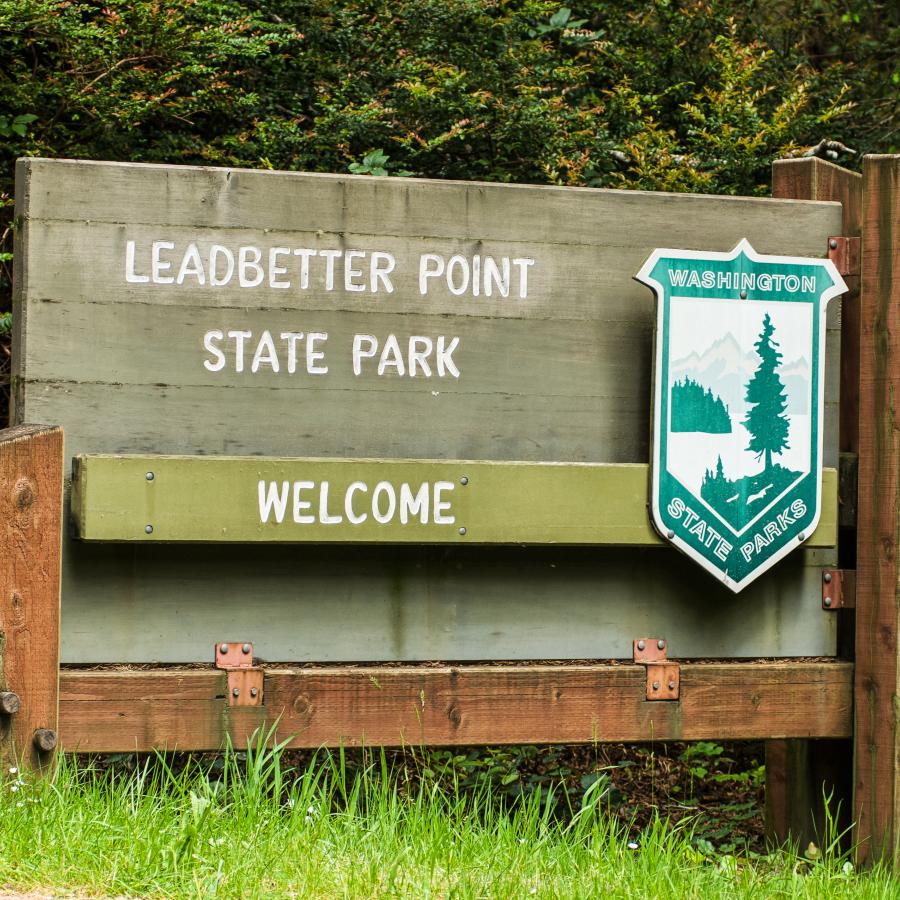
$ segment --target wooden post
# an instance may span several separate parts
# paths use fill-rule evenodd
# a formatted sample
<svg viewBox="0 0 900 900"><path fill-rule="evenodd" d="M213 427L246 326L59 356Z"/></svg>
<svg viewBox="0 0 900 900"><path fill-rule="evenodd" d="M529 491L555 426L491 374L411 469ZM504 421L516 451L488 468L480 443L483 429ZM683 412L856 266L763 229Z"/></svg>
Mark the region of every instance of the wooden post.
<svg viewBox="0 0 900 900"><path fill-rule="evenodd" d="M52 766L56 744L58 713L60 574L63 460L63 432L59 427L21 426L0 432L0 762L4 767L16 764L44 771Z"/></svg>
<svg viewBox="0 0 900 900"><path fill-rule="evenodd" d="M768 741L766 747L766 820L768 836L776 843L792 840L805 846L810 840L821 840L824 821L823 797L831 795L832 813L840 804L839 828L846 829L851 823L851 793L852 743L848 741ZM843 204L843 236L856 237L861 234L862 175L816 158L776 161L773 167L773 196L777 198L837 201ZM845 277L849 290L841 299L841 370L839 448L842 453L857 454L859 449L858 411L859 407L859 277L848 273ZM852 653L852 610L839 612L839 654ZM852 533L844 532L839 547L839 565L849 568L855 567L855 544ZM842 498L842 502L852 505L853 497Z"/></svg>
<svg viewBox="0 0 900 900"><path fill-rule="evenodd" d="M900 398L900 156L866 156L863 168L863 207L860 401L855 704L855 810L860 858L883 858L900 863L900 752L898 680L898 616L900 593L897 555L900 538L900 427L897 409Z"/></svg>

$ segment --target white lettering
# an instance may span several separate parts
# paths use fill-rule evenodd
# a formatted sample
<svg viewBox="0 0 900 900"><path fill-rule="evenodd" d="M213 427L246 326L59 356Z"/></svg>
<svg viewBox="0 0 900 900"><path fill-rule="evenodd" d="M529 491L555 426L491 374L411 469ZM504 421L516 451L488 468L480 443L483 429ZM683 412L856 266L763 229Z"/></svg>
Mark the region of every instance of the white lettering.
<svg viewBox="0 0 900 900"><path fill-rule="evenodd" d="M459 344L459 337L453 337L449 346L445 346L445 336L439 336L437 342L437 355L436 359L437 371L439 377L444 377L448 371L453 377L458 379L460 374L458 369L453 361L452 356Z"/></svg>
<svg viewBox="0 0 900 900"><path fill-rule="evenodd" d="M223 286L229 283L233 275L234 269L234 257L231 251L222 245L215 244L211 246L209 256L209 285L215 287ZM218 275L218 259L221 255L226 261L226 274L220 279Z"/></svg>
<svg viewBox="0 0 900 900"><path fill-rule="evenodd" d="M279 362L272 336L268 330L264 330L261 336L251 364L251 372L256 374L262 364L268 364L274 373L278 373L280 368Z"/></svg>
<svg viewBox="0 0 900 900"><path fill-rule="evenodd" d="M224 353L218 346L214 345L213 341L221 341L224 337L223 332L219 330L212 330L205 333L203 342L204 348L215 357L215 361L204 360L204 367L211 372L221 371L226 366L226 358Z"/></svg>
<svg viewBox="0 0 900 900"><path fill-rule="evenodd" d="M262 256L261 251L253 246L242 246L239 250L238 268L239 272L239 285L243 288L250 288L259 286L262 282L264 277L263 269L260 263ZM255 274L251 277L247 274L251 269Z"/></svg>
<svg viewBox="0 0 900 900"><path fill-rule="evenodd" d="M131 283L145 283L150 281L150 276L146 275L137 275L135 272L135 241L131 240L126 242L126 259L125 272L126 282Z"/></svg>
<svg viewBox="0 0 900 900"><path fill-rule="evenodd" d="M443 498L444 492L452 492L455 488L455 483L446 481L439 481L434 484L433 518L434 524L442 524L451 525L455 523L455 516L443 514L451 511L451 501Z"/></svg>
<svg viewBox="0 0 900 900"><path fill-rule="evenodd" d="M378 346L378 341L373 335L361 334L355 334L353 340L352 356L354 373L357 377L361 374L363 358L371 358L375 356ZM365 350L363 344L367 344L367 348Z"/></svg>
<svg viewBox="0 0 900 900"><path fill-rule="evenodd" d="M402 483L400 487L399 512L400 523L406 525L410 516L419 515L420 524L427 524L429 509L429 483L423 482L417 493L413 496L409 483Z"/></svg>
<svg viewBox="0 0 900 900"><path fill-rule="evenodd" d="M440 255L428 253L420 255L419 274L419 290L421 295L426 295L428 291L427 279L438 277L444 273L444 260Z"/></svg>
<svg viewBox="0 0 900 900"><path fill-rule="evenodd" d="M381 524L386 524L392 519L396 511L396 496L394 488L389 482L382 481L375 486L372 496L372 508L373 518ZM387 512L381 511L380 501L380 496L386 496L388 501Z"/></svg>
<svg viewBox="0 0 900 900"><path fill-rule="evenodd" d="M269 249L269 264L268 283L271 288L280 289L286 289L290 287L290 281L284 281L278 280L278 276L287 274L287 267L278 264L278 257L291 254L290 248L280 247L274 247Z"/></svg>
<svg viewBox="0 0 900 900"><path fill-rule="evenodd" d="M306 356L307 370L308 374L317 375L323 375L328 373L328 367L324 365L320 366L316 365L316 361L323 360L325 355L323 351L316 349L316 344L326 341L328 337L328 333L322 333L312 332L308 334L306 341Z"/></svg>
<svg viewBox="0 0 900 900"><path fill-rule="evenodd" d="M197 280L199 286L205 285L205 274L199 250L195 243L190 243L186 250L181 263L176 280L176 283L180 285L184 283L185 278L189 275L193 275Z"/></svg>
<svg viewBox="0 0 900 900"><path fill-rule="evenodd" d="M298 524L311 524L315 522L315 516L303 513L303 510L311 509L311 502L307 500L302 500L300 496L301 491L306 490L314 489L314 482L308 481L296 481L293 485L293 521Z"/></svg>
<svg viewBox="0 0 900 900"><path fill-rule="evenodd" d="M267 523L273 510L275 515L275 520L278 524L283 521L287 505L289 486L287 481L282 482L280 493L276 482L268 482L268 492L266 488L267 482L260 480L258 484L260 519L263 524Z"/></svg>
<svg viewBox="0 0 900 900"><path fill-rule="evenodd" d="M175 246L173 242L165 241L154 241L152 245L152 264L153 282L161 284L174 283L174 276L165 276L160 273L171 269L171 262L162 260L161 253L164 250L173 250Z"/></svg>

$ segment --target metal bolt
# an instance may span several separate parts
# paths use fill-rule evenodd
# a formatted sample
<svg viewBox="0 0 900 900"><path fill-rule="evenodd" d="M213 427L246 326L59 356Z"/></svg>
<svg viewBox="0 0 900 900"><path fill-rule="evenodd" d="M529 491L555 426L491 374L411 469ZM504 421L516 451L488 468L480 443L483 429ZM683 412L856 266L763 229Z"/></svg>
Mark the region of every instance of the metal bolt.
<svg viewBox="0 0 900 900"><path fill-rule="evenodd" d="M19 711L21 704L19 696L15 693L11 691L0 692L0 713L7 715L13 715Z"/></svg>
<svg viewBox="0 0 900 900"><path fill-rule="evenodd" d="M740 298L743 299L747 299L748 295L746 290L742 290L740 293Z"/></svg>
<svg viewBox="0 0 900 900"><path fill-rule="evenodd" d="M830 584L832 580L832 576L830 572L827 572L823 574L823 579L826 584Z"/></svg>
<svg viewBox="0 0 900 900"><path fill-rule="evenodd" d="M152 471L148 471L145 476L147 481L153 481L155 477L154 473Z"/></svg>
<svg viewBox="0 0 900 900"><path fill-rule="evenodd" d="M250 690L250 694L253 698L257 697L258 693L258 689L255 687L251 687Z"/></svg>
<svg viewBox="0 0 900 900"><path fill-rule="evenodd" d="M660 684L657 680L652 683L652 688L654 691L658 691L660 686Z"/></svg>
<svg viewBox="0 0 900 900"><path fill-rule="evenodd" d="M460 535L465 536L468 530L464 527L460 527L458 531Z"/></svg>
<svg viewBox="0 0 900 900"><path fill-rule="evenodd" d="M639 640L637 644L638 650L643 651L645 648L645 641L643 640Z"/></svg>
<svg viewBox="0 0 900 900"><path fill-rule="evenodd" d="M228 650L228 644L226 643L222 643L219 647L219 652L223 655L227 654Z"/></svg>
<svg viewBox="0 0 900 900"><path fill-rule="evenodd" d="M829 242L829 247L833 250L837 249L838 245L838 241L835 239L831 239Z"/></svg>
<svg viewBox="0 0 900 900"><path fill-rule="evenodd" d="M658 640L657 645L659 650L663 650L665 647L665 641L663 640Z"/></svg>
<svg viewBox="0 0 900 900"><path fill-rule="evenodd" d="M801 531L798 535L798 541L802 543L805 539L805 533Z"/></svg>
<svg viewBox="0 0 900 900"><path fill-rule="evenodd" d="M249 643L245 643L242 647L242 651L245 655L250 653L252 648L250 644Z"/></svg>
<svg viewBox="0 0 900 900"><path fill-rule="evenodd" d="M674 691L676 685L674 680L670 680L668 686L668 687L670 691Z"/></svg>
<svg viewBox="0 0 900 900"><path fill-rule="evenodd" d="M51 729L37 729L33 735L33 744L39 751L47 753L53 751L57 745L57 735L55 731Z"/></svg>
<svg viewBox="0 0 900 900"><path fill-rule="evenodd" d="M240 693L240 689L236 687L232 689L232 694L235 698L239 697Z"/></svg>
<svg viewBox="0 0 900 900"><path fill-rule="evenodd" d="M149 535L153 533L153 525L149 524L145 526L145 533Z"/></svg>
<svg viewBox="0 0 900 900"><path fill-rule="evenodd" d="M464 486L468 484L469 480L468 477L464 475L460 479L460 484Z"/></svg>
<svg viewBox="0 0 900 900"><path fill-rule="evenodd" d="M674 531L670 530L668 530L666 534L667 538L671 540L672 539L674 538Z"/></svg>
<svg viewBox="0 0 900 900"><path fill-rule="evenodd" d="M827 596L823 598L823 602L825 607L830 607L832 604L832 598L829 596Z"/></svg>

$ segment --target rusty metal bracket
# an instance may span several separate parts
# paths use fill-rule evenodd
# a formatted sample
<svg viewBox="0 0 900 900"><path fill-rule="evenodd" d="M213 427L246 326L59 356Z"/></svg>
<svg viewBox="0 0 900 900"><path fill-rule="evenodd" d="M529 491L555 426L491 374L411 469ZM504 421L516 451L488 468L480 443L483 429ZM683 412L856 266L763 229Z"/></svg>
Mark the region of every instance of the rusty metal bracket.
<svg viewBox="0 0 900 900"><path fill-rule="evenodd" d="M264 673L262 669L253 666L253 645L246 642L220 642L215 645L214 656L216 667L227 673L227 690L226 701L229 706L262 706L264 701Z"/></svg>
<svg viewBox="0 0 900 900"><path fill-rule="evenodd" d="M822 575L822 608L831 611L842 609L856 608L856 570L845 569L824 569Z"/></svg>
<svg viewBox="0 0 900 900"><path fill-rule="evenodd" d="M633 641L633 662L644 665L646 670L646 697L647 701L670 700L678 701L680 694L680 668L678 663L667 659L667 643L665 639L657 638L640 638Z"/></svg>
<svg viewBox="0 0 900 900"><path fill-rule="evenodd" d="M828 257L835 265L842 276L855 276L860 274L861 241L859 237L831 236L828 240Z"/></svg>

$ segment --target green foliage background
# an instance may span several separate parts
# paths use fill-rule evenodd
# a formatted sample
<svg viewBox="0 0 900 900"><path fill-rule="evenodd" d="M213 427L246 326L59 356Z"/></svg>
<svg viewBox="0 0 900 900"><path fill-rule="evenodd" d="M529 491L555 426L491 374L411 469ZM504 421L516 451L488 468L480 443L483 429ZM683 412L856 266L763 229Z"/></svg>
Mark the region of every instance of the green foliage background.
<svg viewBox="0 0 900 900"><path fill-rule="evenodd" d="M31 155L669 190L751 194L767 192L771 160L828 138L839 139L859 152L889 152L900 147L900 3L857 0L591 0L564 7L544 0L58 0L0 0L0 195L3 237L0 260L0 311L8 308L14 159Z"/></svg>

